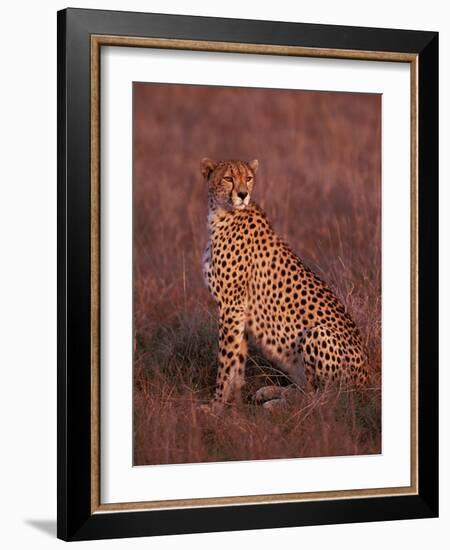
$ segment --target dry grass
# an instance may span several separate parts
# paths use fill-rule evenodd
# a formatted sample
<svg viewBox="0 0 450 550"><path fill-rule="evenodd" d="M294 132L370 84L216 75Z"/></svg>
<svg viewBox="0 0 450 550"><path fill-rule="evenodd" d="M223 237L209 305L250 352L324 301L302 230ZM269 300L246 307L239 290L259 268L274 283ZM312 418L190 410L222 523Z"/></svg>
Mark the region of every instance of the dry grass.
<svg viewBox="0 0 450 550"><path fill-rule="evenodd" d="M380 97L367 95L134 84L134 315L136 342L134 365L134 464L151 464L378 453L381 445L380 346L381 321L380 140ZM216 312L201 277L201 258L206 238L207 193L199 172L199 158L258 158L261 164L254 195L271 219L273 225L302 259L328 282L344 302L359 327L369 354L373 386L363 394L329 392L300 397L294 407L274 417L252 404L253 391L270 380L284 385L288 381L252 349L249 357L245 404L240 410L230 410L219 419L199 413L198 404L211 397L214 386L217 331Z"/></svg>

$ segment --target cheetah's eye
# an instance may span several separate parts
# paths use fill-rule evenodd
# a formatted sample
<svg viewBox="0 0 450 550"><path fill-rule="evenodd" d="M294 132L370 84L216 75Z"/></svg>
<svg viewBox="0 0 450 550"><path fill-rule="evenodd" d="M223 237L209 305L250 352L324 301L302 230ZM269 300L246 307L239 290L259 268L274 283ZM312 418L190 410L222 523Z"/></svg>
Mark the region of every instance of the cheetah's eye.
<svg viewBox="0 0 450 550"><path fill-rule="evenodd" d="M247 182L249 182L254 178L252 176L248 176L246 179Z"/></svg>
<svg viewBox="0 0 450 550"><path fill-rule="evenodd" d="M226 182L232 183L233 182L233 178L231 177L227 176L223 178Z"/></svg>

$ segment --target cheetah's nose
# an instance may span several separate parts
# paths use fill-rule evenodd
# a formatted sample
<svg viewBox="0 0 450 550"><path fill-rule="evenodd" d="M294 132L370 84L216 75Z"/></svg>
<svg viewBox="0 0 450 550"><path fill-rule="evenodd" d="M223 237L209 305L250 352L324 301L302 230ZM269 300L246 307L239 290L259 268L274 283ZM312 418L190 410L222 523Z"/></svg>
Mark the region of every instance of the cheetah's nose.
<svg viewBox="0 0 450 550"><path fill-rule="evenodd" d="M249 192L243 191L237 193L238 197L243 200L247 197L248 193Z"/></svg>

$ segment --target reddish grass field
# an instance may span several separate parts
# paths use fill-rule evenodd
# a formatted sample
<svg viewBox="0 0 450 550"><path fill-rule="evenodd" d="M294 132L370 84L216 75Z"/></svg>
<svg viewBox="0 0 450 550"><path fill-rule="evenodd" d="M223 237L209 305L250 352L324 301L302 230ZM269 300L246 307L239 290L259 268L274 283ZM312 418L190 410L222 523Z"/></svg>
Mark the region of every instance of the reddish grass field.
<svg viewBox="0 0 450 550"><path fill-rule="evenodd" d="M135 341L134 366L134 461L136 465L380 453L381 444L381 98L377 95L134 83L134 319ZM254 349L249 350L243 408L226 410L219 418L201 413L198 406L212 397L216 375L217 311L202 279L201 260L206 239L207 189L200 174L199 160L206 156L213 158L260 159L253 198L263 207L276 231L289 243L292 249L334 289L359 327L369 355L371 385L363 393L330 391L300 396L293 406L274 416L254 404L252 398L256 389L269 383L288 384L286 378Z"/></svg>

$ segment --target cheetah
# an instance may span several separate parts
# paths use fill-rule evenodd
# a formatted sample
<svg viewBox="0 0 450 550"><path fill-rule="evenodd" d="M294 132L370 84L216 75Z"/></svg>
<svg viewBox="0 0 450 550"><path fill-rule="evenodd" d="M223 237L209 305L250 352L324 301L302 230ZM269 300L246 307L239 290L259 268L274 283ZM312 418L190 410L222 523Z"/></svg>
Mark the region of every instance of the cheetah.
<svg viewBox="0 0 450 550"><path fill-rule="evenodd" d="M357 327L337 297L327 285L293 253L289 247L273 230L264 212L251 198L259 161L215 161L206 158L201 161L201 172L208 186L208 241L203 259L203 271L206 283L218 307L219 321L218 370L214 398L208 407L220 412L225 404L240 401L241 389L245 381L245 365L249 336L265 355L279 367L297 388L316 390L329 383L359 387L367 382L366 356ZM283 399L284 387L268 386L257 391L256 398L267 406Z"/></svg>

